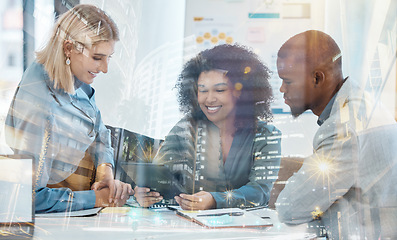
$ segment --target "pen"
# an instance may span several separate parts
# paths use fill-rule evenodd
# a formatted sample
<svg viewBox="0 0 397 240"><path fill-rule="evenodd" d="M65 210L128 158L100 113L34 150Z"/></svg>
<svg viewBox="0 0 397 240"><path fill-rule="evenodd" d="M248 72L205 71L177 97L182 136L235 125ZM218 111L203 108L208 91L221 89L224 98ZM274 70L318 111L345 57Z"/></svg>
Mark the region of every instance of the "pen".
<svg viewBox="0 0 397 240"><path fill-rule="evenodd" d="M259 207L254 207L246 209L244 210L248 211L252 211L261 209L265 208L269 208L266 206L257 206Z"/></svg>
<svg viewBox="0 0 397 240"><path fill-rule="evenodd" d="M224 212L223 213L219 213L207 214L203 214L195 216L197 217L203 217L218 216L226 215L233 216L240 216L244 215L244 212Z"/></svg>

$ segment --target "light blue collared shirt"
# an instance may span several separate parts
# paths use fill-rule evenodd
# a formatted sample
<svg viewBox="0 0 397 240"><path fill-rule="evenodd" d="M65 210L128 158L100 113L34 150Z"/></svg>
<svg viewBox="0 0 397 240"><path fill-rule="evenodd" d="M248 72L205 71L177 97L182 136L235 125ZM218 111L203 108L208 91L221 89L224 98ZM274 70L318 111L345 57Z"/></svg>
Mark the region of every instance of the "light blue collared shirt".
<svg viewBox="0 0 397 240"><path fill-rule="evenodd" d="M95 92L90 86L78 80L75 83L75 94L69 94L54 87L42 65L35 62L26 70L13 99L6 121L6 142L14 150L15 154L28 154L34 156L36 171L35 190L36 212L57 212L69 210L77 210L93 208L95 204L95 192L92 190L72 192L69 188L48 188L46 184L55 184L61 182L75 172L80 162L86 155L90 155L96 166L105 163L113 164L113 148L111 147L110 132L102 122L100 112L95 103Z"/></svg>

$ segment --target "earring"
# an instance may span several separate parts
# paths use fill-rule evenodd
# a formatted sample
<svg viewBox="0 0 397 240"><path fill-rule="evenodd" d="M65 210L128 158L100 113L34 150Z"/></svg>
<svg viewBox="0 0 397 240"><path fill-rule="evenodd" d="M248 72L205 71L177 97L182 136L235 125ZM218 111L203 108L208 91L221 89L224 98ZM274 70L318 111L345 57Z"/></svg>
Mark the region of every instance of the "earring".
<svg viewBox="0 0 397 240"><path fill-rule="evenodd" d="M71 61L70 63L70 58L68 56L65 63L67 64L65 65L70 65Z"/></svg>

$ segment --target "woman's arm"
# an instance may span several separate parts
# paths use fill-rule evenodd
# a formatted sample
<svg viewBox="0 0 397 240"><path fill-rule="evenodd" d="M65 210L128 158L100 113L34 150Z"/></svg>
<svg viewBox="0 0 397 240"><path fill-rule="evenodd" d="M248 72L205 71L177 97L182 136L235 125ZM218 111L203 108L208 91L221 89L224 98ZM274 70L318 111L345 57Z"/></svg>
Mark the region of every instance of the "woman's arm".
<svg viewBox="0 0 397 240"><path fill-rule="evenodd" d="M95 201L95 192L91 191L73 192L68 188L54 189L46 187L51 175L53 160L52 156L56 156L59 152L59 148L57 138L57 125L54 116L50 115L48 100L46 97L50 94L45 92L40 99L37 95L31 93L31 90L41 89L38 83L29 86L30 90L27 91L23 85L17 91L8 113L6 121L6 140L8 145L13 149L15 154L27 154L33 156L35 168L35 180L34 185L36 193L35 200L35 208L36 212L48 212L72 210L79 210L94 207Z"/></svg>
<svg viewBox="0 0 397 240"><path fill-rule="evenodd" d="M129 196L135 194L130 184L119 181L114 179L113 169L114 167L114 150L111 146L111 134L110 130L106 128L102 121L101 114L99 110L96 106L95 99L93 95L90 100L92 104L96 110L96 122L95 127L97 130L97 135L93 144L94 157L94 161L96 164L97 171L96 174L96 182L93 184L91 189L97 191L101 190L105 188L109 188L109 193L108 202L113 203L117 205L124 205Z"/></svg>
<svg viewBox="0 0 397 240"><path fill-rule="evenodd" d="M212 195L216 202L216 208L235 207L249 207L261 205L265 205L268 203L270 196L270 192L274 183L277 179L279 169L281 153L281 132L273 126L267 125L262 126L260 125L254 138L253 143L253 165L249 174L249 182L242 187L225 192L211 192Z"/></svg>

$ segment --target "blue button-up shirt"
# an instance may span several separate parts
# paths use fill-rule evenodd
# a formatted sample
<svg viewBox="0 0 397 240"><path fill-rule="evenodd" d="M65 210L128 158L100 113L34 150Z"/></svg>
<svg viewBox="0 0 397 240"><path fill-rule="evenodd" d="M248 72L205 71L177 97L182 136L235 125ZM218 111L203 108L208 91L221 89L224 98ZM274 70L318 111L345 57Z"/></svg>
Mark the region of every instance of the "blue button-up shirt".
<svg viewBox="0 0 397 240"><path fill-rule="evenodd" d="M93 208L95 204L95 192L91 190L73 192L67 188L52 189L45 186L49 184L55 184L61 182L75 172L80 162L86 154L91 155L96 166L105 163L113 164L113 151L110 140L110 132L102 122L100 112L95 103L95 92L90 86L76 79L75 94L69 94L54 87L42 65L34 62L26 71L17 89L6 120L6 141L16 154L29 154L34 156L36 172L35 189L36 193L35 200L36 212L55 212L69 210L76 210Z"/></svg>

